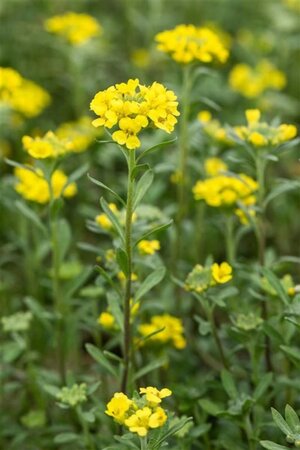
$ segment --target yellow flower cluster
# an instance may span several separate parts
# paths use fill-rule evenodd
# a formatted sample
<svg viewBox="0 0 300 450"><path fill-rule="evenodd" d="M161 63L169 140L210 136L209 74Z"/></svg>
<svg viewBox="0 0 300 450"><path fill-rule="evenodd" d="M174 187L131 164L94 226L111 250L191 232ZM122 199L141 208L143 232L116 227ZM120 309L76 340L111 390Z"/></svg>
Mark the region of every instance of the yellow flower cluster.
<svg viewBox="0 0 300 450"><path fill-rule="evenodd" d="M220 264L214 263L210 266L204 267L199 264L196 265L186 278L184 287L188 291L192 291L197 293L201 293L214 286L220 284L224 284L228 282L232 279L232 268L227 262L223 262Z"/></svg>
<svg viewBox="0 0 300 450"><path fill-rule="evenodd" d="M71 151L75 153L79 153L85 151L91 145L95 138L101 134L101 129L100 132L93 127L90 120L90 117L86 116L82 116L78 121L64 123L57 128L55 132L56 136L60 139L67 139L70 147Z"/></svg>
<svg viewBox="0 0 300 450"><path fill-rule="evenodd" d="M216 207L229 207L236 206L238 201L247 206L251 206L255 204L256 200L254 193L257 189L257 182L250 177L244 174L240 174L238 175L218 175L208 178L202 181L200 179L193 188L194 198L197 200L204 200L209 206Z"/></svg>
<svg viewBox="0 0 300 450"><path fill-rule="evenodd" d="M155 254L159 249L160 251L160 242L157 240L141 240L138 244L137 246L139 251L142 255L151 255Z"/></svg>
<svg viewBox="0 0 300 450"><path fill-rule="evenodd" d="M276 146L292 139L297 135L297 130L296 126L289 124L282 124L278 126L274 126L270 125L265 122L260 122L261 112L257 109L253 109L251 110L246 110L245 114L247 121L247 126L238 126L234 127L234 131L239 138L251 144L256 147Z"/></svg>
<svg viewBox="0 0 300 450"><path fill-rule="evenodd" d="M139 333L145 337L157 331L160 331L152 336L148 340L152 342L156 342L164 344L171 343L174 347L178 349L182 349L186 347L186 341L183 335L184 330L182 322L179 318L167 314L161 315L156 315L152 317L150 323L144 323L139 326Z"/></svg>
<svg viewBox="0 0 300 450"><path fill-rule="evenodd" d="M51 198L51 194L48 183L40 169L35 169L32 167L28 166L29 169L17 167L14 172L15 175L18 181L15 185L15 189L24 199L43 204L45 204L49 202ZM68 178L62 170L55 170L52 175L51 180L51 188L54 198L58 198L62 196L67 198L72 197L77 194L77 187L75 182L68 184Z"/></svg>
<svg viewBox="0 0 300 450"><path fill-rule="evenodd" d="M124 425L133 433L135 433L142 437L146 436L150 430L158 428L164 425L167 420L167 415L165 410L160 405L163 399L173 394L170 389L164 388L160 390L154 387L150 386L146 388L140 388L140 398L129 399L124 393L115 393L113 397L107 405L106 414L112 417L120 424Z"/></svg>
<svg viewBox="0 0 300 450"><path fill-rule="evenodd" d="M207 176L215 176L219 174L228 170L228 166L226 164L222 159L215 157L210 157L212 158L207 158L204 162L204 166L205 172Z"/></svg>
<svg viewBox="0 0 300 450"><path fill-rule="evenodd" d="M197 117L201 124L203 131L211 138L216 141L227 145L233 142L225 129L221 124L219 120L213 118L211 112L206 110L203 110L198 113Z"/></svg>
<svg viewBox="0 0 300 450"><path fill-rule="evenodd" d="M29 136L23 136L22 141L23 146L26 152L31 156L36 159L56 158L65 154L71 150L72 144L65 139L64 140L60 139L51 131L49 131L42 137L37 137L33 138Z"/></svg>
<svg viewBox="0 0 300 450"><path fill-rule="evenodd" d="M83 44L92 38L97 36L101 34L102 28L98 22L91 16L86 14L80 14L72 12L67 12L66 14L54 16L46 20L44 24L45 28L48 32L56 34L61 36L67 40L71 44L75 46Z"/></svg>
<svg viewBox="0 0 300 450"><path fill-rule="evenodd" d="M164 31L157 34L155 38L158 50L168 53L176 62L186 64L196 61L199 61L203 63L209 63L216 60L222 63L227 61L229 54L225 44L220 37L218 33L207 27L197 27L193 25L186 25L182 24L177 26L173 29Z"/></svg>
<svg viewBox="0 0 300 450"><path fill-rule="evenodd" d="M120 83L96 94L90 105L91 108L99 117L92 122L95 127L102 126L110 129L116 127L120 128L112 133L112 139L120 145L124 145L129 149L137 149L141 144L138 135L142 129L150 125L163 130L168 133L172 132L177 121L176 116L180 115L177 109L178 104L176 96L173 91L166 89L162 84L155 82L150 86L145 86L140 84L138 79L131 79L126 83Z"/></svg>
<svg viewBox="0 0 300 450"><path fill-rule="evenodd" d="M39 115L50 102L50 96L46 91L35 83L22 77L18 72L13 69L0 67L0 104L2 103L13 110L20 113L26 117L33 117Z"/></svg>
<svg viewBox="0 0 300 450"><path fill-rule="evenodd" d="M240 93L246 97L251 98L259 97L264 92L269 89L282 90L286 84L286 79L285 74L276 68L267 60L262 60L253 68L246 64L237 64L231 71L229 75L229 83L232 89Z"/></svg>

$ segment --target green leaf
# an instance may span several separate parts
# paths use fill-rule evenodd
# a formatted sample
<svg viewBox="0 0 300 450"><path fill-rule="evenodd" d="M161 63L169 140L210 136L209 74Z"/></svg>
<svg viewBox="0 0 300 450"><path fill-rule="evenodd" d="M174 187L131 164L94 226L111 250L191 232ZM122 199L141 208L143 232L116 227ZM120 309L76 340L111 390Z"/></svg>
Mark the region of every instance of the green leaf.
<svg viewBox="0 0 300 450"><path fill-rule="evenodd" d="M118 233L123 243L124 243L125 240L124 235L124 231L119 221L119 220L112 210L110 209L108 204L104 198L103 197L100 199L100 203L104 211L112 223L115 229Z"/></svg>
<svg viewBox="0 0 300 450"><path fill-rule="evenodd" d="M133 209L134 211L143 198L153 181L154 176L153 171L149 168L142 176L137 183L133 201Z"/></svg>
<svg viewBox="0 0 300 450"><path fill-rule="evenodd" d="M208 399L204 398L199 400L199 404L202 409L207 413L210 415L215 416L217 416L223 409L222 407Z"/></svg>
<svg viewBox="0 0 300 450"><path fill-rule="evenodd" d="M122 295L122 294L118 287L114 282L112 278L108 274L101 266L95 266L96 269L110 285L119 296L121 299Z"/></svg>
<svg viewBox="0 0 300 450"><path fill-rule="evenodd" d="M173 222L173 220L170 220L170 221L164 224L160 225L157 226L142 235L134 244L135 247L140 241L145 239L149 237L151 235L157 232L160 232L168 228Z"/></svg>
<svg viewBox="0 0 300 450"><path fill-rule="evenodd" d="M161 444L165 441L166 441L166 439L175 434L179 431L187 424L193 420L192 416L187 418L182 419L174 425L169 428L167 432L163 433L163 434L155 443L154 449L159 449Z"/></svg>
<svg viewBox="0 0 300 450"><path fill-rule="evenodd" d="M294 433L298 433L298 432L300 425L300 420L297 414L293 408L288 404L287 404L285 408L285 417L286 421L291 428Z"/></svg>
<svg viewBox="0 0 300 450"><path fill-rule="evenodd" d="M161 281L165 275L166 271L165 267L160 267L155 270L149 275L146 278L138 289L135 296L135 301L137 302L138 301L149 291Z"/></svg>
<svg viewBox="0 0 300 450"><path fill-rule="evenodd" d="M289 450L288 447L276 444L276 443L269 441L260 441L261 446L268 450Z"/></svg>
<svg viewBox="0 0 300 450"><path fill-rule="evenodd" d="M164 147L173 143L176 142L177 138L176 136L174 139L162 142L151 147L145 150L137 157L136 162L137 162L145 156L151 153L159 148Z"/></svg>
<svg viewBox="0 0 300 450"><path fill-rule="evenodd" d="M256 401L260 400L261 398L267 390L271 383L273 379L273 375L270 371L270 373L265 374L262 378L259 383L256 387L253 393L253 396Z"/></svg>
<svg viewBox="0 0 300 450"><path fill-rule="evenodd" d="M221 378L222 384L226 392L231 399L236 399L238 396L238 392L235 386L234 380L230 372L224 369L221 373Z"/></svg>
<svg viewBox="0 0 300 450"><path fill-rule="evenodd" d="M55 398L57 397L57 395L60 391L60 390L57 386L46 384L43 383L42 387L45 392L46 392Z"/></svg>
<svg viewBox="0 0 300 450"><path fill-rule="evenodd" d="M20 163L17 162L9 159L8 158L4 158L5 163L13 167L25 169L34 173L38 175L37 172L34 167Z"/></svg>
<svg viewBox="0 0 300 450"><path fill-rule="evenodd" d="M282 432L286 435L294 434L293 433L291 429L280 413L275 409L273 408L271 408L272 414L273 419L275 423Z"/></svg>
<svg viewBox="0 0 300 450"><path fill-rule="evenodd" d="M76 292L78 290L79 290L91 274L94 268L90 267L86 267L80 274L78 277L76 277L66 284L64 291L64 295L66 299L71 299Z"/></svg>
<svg viewBox="0 0 300 450"><path fill-rule="evenodd" d="M58 444L62 444L72 442L79 439L80 436L74 433L59 433L54 439L54 443Z"/></svg>
<svg viewBox="0 0 300 450"><path fill-rule="evenodd" d="M140 378L166 364L167 360L165 358L161 358L161 359L154 360L136 372L133 378L134 381L138 380Z"/></svg>
<svg viewBox="0 0 300 450"><path fill-rule="evenodd" d="M73 172L68 176L68 181L64 187L64 191L65 190L67 186L71 184L73 182L75 182L83 176L88 171L89 167L89 163L85 163Z"/></svg>
<svg viewBox="0 0 300 450"><path fill-rule="evenodd" d="M285 180L281 180L277 186L275 186L267 196L264 201L263 205L264 209L269 203L270 202L280 195L295 189L300 189L300 182L296 180L287 180L283 179Z"/></svg>
<svg viewBox="0 0 300 450"><path fill-rule="evenodd" d="M72 235L71 229L67 221L63 218L58 221L57 226L57 233L59 248L59 254L60 262L64 262L63 261L71 243Z"/></svg>
<svg viewBox="0 0 300 450"><path fill-rule="evenodd" d="M128 274L128 260L126 252L123 249L119 248L118 248L116 252L116 259L119 266L121 270L125 275L127 278Z"/></svg>
<svg viewBox="0 0 300 450"><path fill-rule="evenodd" d="M126 205L124 201L117 193L100 181L94 178L88 174L87 175L88 177L91 182L100 187L101 187L109 192L125 207Z"/></svg>
<svg viewBox="0 0 300 450"><path fill-rule="evenodd" d="M265 276L272 287L275 290L279 297L286 306L289 306L289 299L288 295L285 291L285 290L280 281L269 268L262 268L262 272L264 276Z"/></svg>
<svg viewBox="0 0 300 450"><path fill-rule="evenodd" d="M300 362L300 350L298 349L299 348L282 345L280 347L283 352L294 362Z"/></svg>
<svg viewBox="0 0 300 450"><path fill-rule="evenodd" d="M115 377L117 377L117 371L113 365L107 359L101 351L101 350L92 344L86 343L85 347L87 351L92 357L95 361L99 363L102 368L103 368L108 372Z"/></svg>
<svg viewBox="0 0 300 450"><path fill-rule="evenodd" d="M112 314L115 318L118 325L121 331L123 332L124 328L124 325L123 314L120 307L118 300L112 293L108 293L107 296L109 308Z"/></svg>
<svg viewBox="0 0 300 450"><path fill-rule="evenodd" d="M18 200L15 203L15 204L17 208L27 219L39 229L43 232L44 235L47 235L47 230L36 213L24 203Z"/></svg>

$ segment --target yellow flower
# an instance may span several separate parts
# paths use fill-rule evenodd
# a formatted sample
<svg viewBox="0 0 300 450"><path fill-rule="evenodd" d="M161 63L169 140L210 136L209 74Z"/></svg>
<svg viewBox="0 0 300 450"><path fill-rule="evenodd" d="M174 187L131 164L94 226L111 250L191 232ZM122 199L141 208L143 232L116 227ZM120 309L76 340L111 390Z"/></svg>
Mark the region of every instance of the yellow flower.
<svg viewBox="0 0 300 450"><path fill-rule="evenodd" d="M100 213L102 214L96 216L95 220L98 225L102 228L106 230L111 230L113 227L112 223L108 216L104 213ZM114 203L110 203L108 206L112 212L117 213L119 212L117 207Z"/></svg>
<svg viewBox="0 0 300 450"><path fill-rule="evenodd" d="M214 176L219 174L221 172L226 172L228 168L226 164L221 159L216 157L212 157L205 160L204 165L206 174L210 176Z"/></svg>
<svg viewBox="0 0 300 450"><path fill-rule="evenodd" d="M63 37L70 43L75 46L80 45L86 42L92 38L97 36L101 34L102 28L98 22L91 16L86 14L80 14L72 12L66 12L65 14L61 15L54 16L46 20L44 24L46 31L59 35Z"/></svg>
<svg viewBox="0 0 300 450"><path fill-rule="evenodd" d="M164 410L160 407L156 408L154 411L147 406L146 406L141 409L138 409L135 413L125 420L125 424L131 432L136 433L140 436L143 437L147 435L150 428L154 429L163 426L167 419L167 416Z"/></svg>
<svg viewBox="0 0 300 450"><path fill-rule="evenodd" d="M210 207L232 207L237 205L237 202L241 202L246 206L254 206L256 199L254 193L258 188L257 182L250 177L244 174L240 174L236 176L228 175L217 175L206 179L202 181L198 181L193 188L193 192L195 200L204 200Z"/></svg>
<svg viewBox="0 0 300 450"><path fill-rule="evenodd" d="M154 429L159 427L163 426L167 419L167 416L165 412L161 407L157 407L154 413L150 416L149 421L149 427Z"/></svg>
<svg viewBox="0 0 300 450"><path fill-rule="evenodd" d="M126 278L125 274L121 271L117 274L119 280L121 281L121 282L126 280ZM136 281L138 280L138 276L134 273L131 274L131 279L132 281Z"/></svg>
<svg viewBox="0 0 300 450"><path fill-rule="evenodd" d="M260 119L261 114L259 110L255 109L256 110L246 110L245 114L247 121L247 126L237 126L233 129L236 135L242 140L250 143L255 147L276 146L292 139L297 135L297 130L296 126L289 124L282 124L276 127L265 122L261 122Z"/></svg>
<svg viewBox="0 0 300 450"><path fill-rule="evenodd" d="M132 415L127 419L125 420L125 424L129 429L131 432L136 433L141 437L143 437L147 435L149 428L149 420L152 414L152 410L148 407L146 405L143 409L139 409Z"/></svg>
<svg viewBox="0 0 300 450"><path fill-rule="evenodd" d="M50 200L50 192L48 183L44 177L43 172L39 169L35 169L28 165L28 169L24 168L16 168L14 173L18 181L15 186L15 190L27 200L33 201L42 204L48 203ZM73 182L68 185L68 177L60 170L55 170L51 178L51 185L54 198L57 198L63 196L68 198L74 196L77 192L77 185Z"/></svg>
<svg viewBox="0 0 300 450"><path fill-rule="evenodd" d="M18 72L13 69L0 67L0 102L13 110L22 114L26 117L34 117L40 114L50 102L50 96L46 91L35 83L22 77Z"/></svg>
<svg viewBox="0 0 300 450"><path fill-rule="evenodd" d="M106 311L101 313L97 321L99 324L105 328L109 329L113 328L115 324L115 320L114 316L110 313Z"/></svg>
<svg viewBox="0 0 300 450"><path fill-rule="evenodd" d="M246 97L251 98L259 97L264 92L269 89L273 89L280 90L284 88L286 84L286 77L281 71L277 69L267 60L262 60L253 68L246 64L239 64L234 67L230 73L229 78L229 83L232 88Z"/></svg>
<svg viewBox="0 0 300 450"><path fill-rule="evenodd" d="M146 388L140 388L139 392L141 393L139 394L145 394L146 400L151 404L157 405L161 403L162 399L172 395L172 391L170 389L166 388L159 390L154 387L150 386Z"/></svg>
<svg viewBox="0 0 300 450"><path fill-rule="evenodd" d="M157 240L141 240L138 244L138 248L141 254L148 255L153 255L156 251L160 250L160 242Z"/></svg>
<svg viewBox="0 0 300 450"><path fill-rule="evenodd" d="M132 150L140 147L141 143L138 135L142 130L148 126L152 126L162 129L168 133L172 132L177 121L176 116L180 115L177 109L178 103L177 98L173 92L167 89L162 85L156 82L149 86L145 86L140 84L138 79L131 79L124 83L117 84L97 93L91 103L90 107L99 117L92 122L95 127L102 126L109 128L118 127L113 133L112 138L120 145L124 145L127 149Z"/></svg>
<svg viewBox="0 0 300 450"><path fill-rule="evenodd" d="M23 146L27 153L31 156L36 159L44 159L50 157L54 158L66 154L69 150L69 143L65 140L60 140L52 131L48 131L43 137L39 137L33 138L29 136L23 136L22 140Z"/></svg>
<svg viewBox="0 0 300 450"><path fill-rule="evenodd" d="M149 338L147 340L164 344L171 343L178 349L183 349L186 345L186 341L183 335L184 330L182 322L179 318L167 314L157 315L152 317L150 323L144 323L139 326L139 332L142 336L146 337L153 333L158 332Z"/></svg>
<svg viewBox="0 0 300 450"><path fill-rule="evenodd" d="M213 278L215 282L219 284L223 284L226 283L232 279L232 267L226 262L222 262L220 265L216 263L213 264L211 268Z"/></svg>
<svg viewBox="0 0 300 450"><path fill-rule="evenodd" d="M209 63L216 60L222 63L225 63L229 55L228 50L220 34L207 27L197 27L193 25L177 25L174 29L168 30L158 33L155 37L155 39L158 44L157 49L169 54L177 62L187 64L195 61L199 61L203 63Z"/></svg>
<svg viewBox="0 0 300 450"><path fill-rule="evenodd" d="M68 143L68 148L70 152L79 153L85 151L93 142L96 137L98 137L102 130L100 128L100 133L92 126L90 118L87 116L82 116L79 120L72 122L67 122L62 124L56 129L55 133L58 138L62 140L66 140Z"/></svg>
<svg viewBox="0 0 300 450"><path fill-rule="evenodd" d="M206 123L212 120L212 115L210 111L204 110L198 113L197 117L200 122L202 122Z"/></svg>
<svg viewBox="0 0 300 450"><path fill-rule="evenodd" d="M121 393L115 393L113 397L107 405L107 408L105 412L108 415L114 418L118 423L123 424L125 419L125 416L127 412L132 405L133 403L125 394Z"/></svg>

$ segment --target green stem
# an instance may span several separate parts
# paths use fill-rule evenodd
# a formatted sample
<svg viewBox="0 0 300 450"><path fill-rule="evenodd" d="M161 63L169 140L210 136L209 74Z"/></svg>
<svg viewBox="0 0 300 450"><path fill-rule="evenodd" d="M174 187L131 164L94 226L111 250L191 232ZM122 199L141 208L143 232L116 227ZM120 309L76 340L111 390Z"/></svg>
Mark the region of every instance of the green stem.
<svg viewBox="0 0 300 450"><path fill-rule="evenodd" d="M83 416L81 405L78 405L76 408L77 415L83 430L85 440L86 444L86 448L90 450L95 450L95 446L91 435L89 427Z"/></svg>
<svg viewBox="0 0 300 450"><path fill-rule="evenodd" d="M125 233L125 250L127 258L127 269L124 302L124 336L123 347L124 367L121 385L121 391L125 393L127 392L128 377L130 366L131 340L130 310L131 289L132 267L132 225L133 203L134 182L133 177L133 172L135 165L135 151L130 149L128 157L128 173L127 196L126 212Z"/></svg>
<svg viewBox="0 0 300 450"><path fill-rule="evenodd" d="M188 177L187 169L189 145L188 134L188 119L190 108L190 92L192 84L191 75L191 65L186 65L183 70L183 81L181 101L181 113L179 127L179 165L178 169L179 175L177 194L178 208L176 224L176 241L174 249L176 253L173 260L175 264L178 262L181 254L182 223L187 213L188 209L187 195Z"/></svg>
<svg viewBox="0 0 300 450"><path fill-rule="evenodd" d="M147 436L143 437L140 437L141 450L147 450Z"/></svg>
<svg viewBox="0 0 300 450"><path fill-rule="evenodd" d="M223 365L227 370L229 370L229 366L222 343L222 342L219 336L216 324L214 313L214 307L212 307L207 303L209 302L205 302L205 310L208 321L209 320L211 327L213 337L215 341L216 346L219 352L220 358Z"/></svg>
<svg viewBox="0 0 300 450"><path fill-rule="evenodd" d="M263 204L265 195L265 177L266 161L258 154L256 158L256 174L258 185L258 205L259 209L257 221L257 227L256 234L258 242L258 258L260 266L264 267L265 263L265 252L266 244L265 231L264 208ZM266 336L265 341L265 356L266 366L268 371L272 371L273 367L271 357L271 345L270 340L268 336ZM268 320L268 312L267 301L263 301L262 306L262 315L264 320Z"/></svg>
<svg viewBox="0 0 300 450"><path fill-rule="evenodd" d="M226 237L226 254L227 260L231 265L234 264L235 260L235 248L234 227L234 216L228 214L225 219L226 223L225 235Z"/></svg>
<svg viewBox="0 0 300 450"><path fill-rule="evenodd" d="M255 441L254 443L254 438L253 434L254 434L249 412L244 418L244 427L246 434L248 442L249 448L249 450L255 450L256 448Z"/></svg>

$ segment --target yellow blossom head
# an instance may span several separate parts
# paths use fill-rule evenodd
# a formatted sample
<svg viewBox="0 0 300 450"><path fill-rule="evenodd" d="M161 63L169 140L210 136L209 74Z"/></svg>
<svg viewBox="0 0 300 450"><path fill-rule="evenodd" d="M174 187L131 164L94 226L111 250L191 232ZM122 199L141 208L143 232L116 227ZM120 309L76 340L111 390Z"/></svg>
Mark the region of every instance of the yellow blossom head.
<svg viewBox="0 0 300 450"><path fill-rule="evenodd" d="M23 136L22 141L23 146L25 151L31 156L36 159L56 158L65 154L68 152L70 147L68 141L59 139L53 132L49 131L43 137L39 137L33 138L29 136Z"/></svg>
<svg viewBox="0 0 300 450"><path fill-rule="evenodd" d="M223 284L226 283L232 279L232 267L226 262L222 262L220 265L216 263L213 264L211 268L213 278L215 282L219 284Z"/></svg>
<svg viewBox="0 0 300 450"><path fill-rule="evenodd" d="M204 165L205 171L208 176L214 176L219 174L219 173L227 171L228 167L224 161L223 162L220 158L214 157L210 157L212 158L207 158L204 163Z"/></svg>
<svg viewBox="0 0 300 450"><path fill-rule="evenodd" d="M115 393L113 397L107 405L107 408L105 412L108 415L114 418L117 422L121 424L124 423L126 413L132 405L134 403L123 393Z"/></svg>
<svg viewBox="0 0 300 450"><path fill-rule="evenodd" d="M239 64L234 67L230 73L229 78L229 83L232 89L249 98L254 98L258 97L267 90L270 89L280 90L284 88L286 84L286 78L284 74L276 68L267 60L262 60L253 68L246 64Z"/></svg>
<svg viewBox="0 0 300 450"><path fill-rule="evenodd" d="M146 388L140 388L140 394L145 394L145 396L148 402L152 404L159 405L157 404L161 403L162 399L172 395L172 391L170 389L166 388L159 390L154 387L150 386Z"/></svg>
<svg viewBox="0 0 300 450"><path fill-rule="evenodd" d="M113 128L112 139L120 145L124 146L129 150L133 150L140 147L141 143L138 136L144 128L151 126L161 129L168 133L172 132L177 121L176 117L179 115L177 98L173 91L166 89L162 84L155 82L148 86L141 85L138 79L131 79L126 83L117 84L97 93L89 106L99 117L92 122L95 127L103 126L110 129Z"/></svg>
<svg viewBox="0 0 300 450"><path fill-rule="evenodd" d="M160 242L157 240L141 240L138 244L137 246L139 250L140 253L144 255L152 255L158 251L159 249L160 251Z"/></svg>
<svg viewBox="0 0 300 450"><path fill-rule="evenodd" d="M177 25L174 29L168 30L158 33L155 37L156 42L158 43L157 48L161 51L169 54L175 61L183 64L187 64L196 61L203 63L209 63L215 60L222 63L226 62L229 55L228 50L220 35L218 33L207 27L197 27L193 25Z"/></svg>
<svg viewBox="0 0 300 450"><path fill-rule="evenodd" d="M152 317L150 323L144 323L139 326L139 332L142 336L146 337L154 333L151 337L146 340L149 341L164 344L170 343L178 350L182 349L186 347L186 341L183 334L184 330L182 322L179 318L166 314L162 315L156 315Z"/></svg>
<svg viewBox="0 0 300 450"><path fill-rule="evenodd" d="M62 15L57 15L50 18L46 20L44 25L46 30L51 33L59 35L66 39L69 43L75 46L83 44L92 38L97 36L101 34L102 28L95 18L89 15L85 14L80 14L72 12L67 12Z"/></svg>
<svg viewBox="0 0 300 450"><path fill-rule="evenodd" d="M43 204L49 203L51 196L48 182L46 180L43 173L40 169L35 169L29 165L28 168L16 168L14 172L18 182L15 185L15 189L24 199ZM51 188L54 199L63 196L67 198L72 197L77 193L77 187L75 182L68 184L68 177L60 170L55 170L52 175L51 180Z"/></svg>
<svg viewBox="0 0 300 450"><path fill-rule="evenodd" d="M113 328L115 325L115 320L114 316L110 313L106 311L101 313L97 321L102 327L109 329Z"/></svg>
<svg viewBox="0 0 300 450"><path fill-rule="evenodd" d="M41 87L35 83L22 77L18 72L13 69L9 68L0 67L0 102L15 111L29 118L37 116L47 107L50 102L50 95Z"/></svg>

